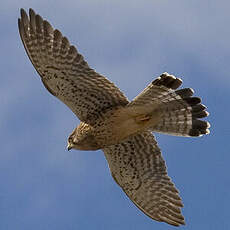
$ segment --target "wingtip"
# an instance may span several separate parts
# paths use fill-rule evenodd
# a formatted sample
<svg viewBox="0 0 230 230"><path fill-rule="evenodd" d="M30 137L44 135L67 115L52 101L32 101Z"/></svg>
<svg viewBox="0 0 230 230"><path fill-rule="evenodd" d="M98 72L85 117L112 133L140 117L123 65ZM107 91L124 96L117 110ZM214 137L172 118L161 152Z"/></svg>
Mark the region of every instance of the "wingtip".
<svg viewBox="0 0 230 230"><path fill-rule="evenodd" d="M20 8L20 10L21 16L24 12L25 14L25 10L22 8Z"/></svg>
<svg viewBox="0 0 230 230"><path fill-rule="evenodd" d="M21 30L21 20L22 19L18 18L18 25L19 33Z"/></svg>
<svg viewBox="0 0 230 230"><path fill-rule="evenodd" d="M164 222L168 224L173 226L178 227L182 225L186 225L185 220L183 216L180 216L184 219L176 219L178 218L174 219L175 218L160 217L162 218L161 221L162 222Z"/></svg>
<svg viewBox="0 0 230 230"><path fill-rule="evenodd" d="M18 20L18 27L20 28L21 19L19 17Z"/></svg>
<svg viewBox="0 0 230 230"><path fill-rule="evenodd" d="M22 19L28 17L26 12L22 7L20 10L21 17Z"/></svg>
<svg viewBox="0 0 230 230"><path fill-rule="evenodd" d="M31 16L32 15L36 15L35 11L31 8L29 8L29 15Z"/></svg>

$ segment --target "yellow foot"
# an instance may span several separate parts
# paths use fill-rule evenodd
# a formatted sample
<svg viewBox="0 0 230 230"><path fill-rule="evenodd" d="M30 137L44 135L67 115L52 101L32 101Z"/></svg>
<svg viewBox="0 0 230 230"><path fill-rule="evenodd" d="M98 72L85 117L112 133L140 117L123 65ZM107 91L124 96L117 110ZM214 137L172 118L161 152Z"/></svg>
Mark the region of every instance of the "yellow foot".
<svg viewBox="0 0 230 230"><path fill-rule="evenodd" d="M139 115L141 116L137 116L135 119L137 123L140 123L149 121L151 117L150 115Z"/></svg>

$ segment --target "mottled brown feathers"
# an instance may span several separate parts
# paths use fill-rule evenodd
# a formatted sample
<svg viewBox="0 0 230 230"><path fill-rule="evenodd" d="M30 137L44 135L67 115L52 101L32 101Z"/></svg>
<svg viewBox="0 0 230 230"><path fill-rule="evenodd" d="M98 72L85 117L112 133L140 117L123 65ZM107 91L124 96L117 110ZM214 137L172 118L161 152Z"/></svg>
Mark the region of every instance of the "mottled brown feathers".
<svg viewBox="0 0 230 230"><path fill-rule="evenodd" d="M39 74L46 89L69 107L81 121L80 125L73 131L68 140L68 150L72 148L83 150L95 150L101 148L104 152L114 179L136 206L152 219L165 222L172 225L177 226L185 224L184 218L181 212L183 204L178 192L168 175L165 163L160 150L153 136L152 131L181 136L200 136L209 133L209 122L198 119L208 116L205 106L201 104L201 99L193 96L194 92L191 88L177 89L182 83L181 79L167 73L162 74L150 84L130 103L123 93L110 81L90 68L83 57L61 32L51 26L47 21L30 9L28 17L25 11L21 8L21 17L18 21L20 35L26 51L34 67Z"/></svg>
<svg viewBox="0 0 230 230"><path fill-rule="evenodd" d="M144 132L144 133L132 136L120 144L109 146L103 149L112 174L115 180L122 188L127 195L134 203L138 207L148 216L158 221L163 221L172 225L178 226L185 223L184 218L181 213L182 202L178 192L168 176L166 166L156 142L154 138L150 132Z"/></svg>
<svg viewBox="0 0 230 230"><path fill-rule="evenodd" d="M49 92L60 99L62 101L78 116L80 120L92 123L101 115L100 112L121 105L125 105L129 102L122 92L112 83L107 79L90 68L84 60L83 56L77 52L77 49L73 46L71 46L67 38L62 36L61 32L53 29L51 25L31 9L29 11L29 18L24 10L21 8L21 17L18 21L20 35L28 55L35 68L41 76L42 81ZM96 97L91 95L98 95Z"/></svg>

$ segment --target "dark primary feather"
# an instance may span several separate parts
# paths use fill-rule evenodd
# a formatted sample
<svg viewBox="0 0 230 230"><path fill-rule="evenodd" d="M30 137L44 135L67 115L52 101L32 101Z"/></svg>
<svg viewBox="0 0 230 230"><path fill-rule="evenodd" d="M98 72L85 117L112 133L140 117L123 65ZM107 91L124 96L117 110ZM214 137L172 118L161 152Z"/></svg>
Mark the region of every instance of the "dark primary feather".
<svg viewBox="0 0 230 230"><path fill-rule="evenodd" d="M162 74L151 83L154 85L167 87L165 88L176 89L182 84L182 80L179 78L174 77L176 76L170 75L168 73L164 73Z"/></svg>
<svg viewBox="0 0 230 230"><path fill-rule="evenodd" d="M32 63L39 74L44 85L49 92L60 99L62 101L78 116L80 120L92 123L107 110L120 105L125 105L129 102L124 95L116 86L103 76L97 73L92 69L88 65L81 54L79 54L76 48L70 44L67 38L62 36L61 32L52 28L48 21L44 20L31 9L29 11L29 18L24 10L21 8L21 17L18 21L20 35L27 53Z"/></svg>

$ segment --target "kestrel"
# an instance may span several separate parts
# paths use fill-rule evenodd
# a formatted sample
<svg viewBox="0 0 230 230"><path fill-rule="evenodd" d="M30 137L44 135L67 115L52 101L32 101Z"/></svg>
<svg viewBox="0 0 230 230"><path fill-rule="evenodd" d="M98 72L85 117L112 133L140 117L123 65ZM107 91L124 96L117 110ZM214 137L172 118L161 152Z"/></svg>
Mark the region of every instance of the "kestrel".
<svg viewBox="0 0 230 230"><path fill-rule="evenodd" d="M81 121L79 125L68 138L68 149L87 150L103 149L113 178L137 207L152 219L177 226L185 224L184 218L181 213L182 202L178 191L167 174L165 162L152 132L157 132L174 135L191 137L204 135L209 133L209 123L198 119L209 115L199 97L192 97L194 92L191 88L176 89L182 84L182 80L166 73L162 74L152 82L135 98L130 102L122 92L110 81L90 68L82 56L57 29L53 29L51 25L30 9L28 17L25 11L21 8L21 17L18 21L20 35L27 53L32 63L39 74L44 85L49 92L58 98L70 108Z"/></svg>

